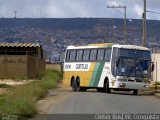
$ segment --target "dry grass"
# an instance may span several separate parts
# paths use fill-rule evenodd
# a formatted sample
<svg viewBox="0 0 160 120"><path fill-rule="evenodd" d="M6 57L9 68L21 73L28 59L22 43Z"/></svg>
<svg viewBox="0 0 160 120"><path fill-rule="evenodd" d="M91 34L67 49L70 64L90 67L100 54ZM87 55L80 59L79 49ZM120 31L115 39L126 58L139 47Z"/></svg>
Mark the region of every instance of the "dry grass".
<svg viewBox="0 0 160 120"><path fill-rule="evenodd" d="M39 76L40 80L38 81L34 81L30 83L12 87L8 88L7 92L6 93L1 95L0 98L0 114L14 114L18 115L22 117L30 117L34 116L37 112L36 106L35 105L36 101L44 97L45 97L48 92L49 89L55 88L57 87L58 79L59 81L61 77L61 73L58 72L53 70L47 70Z"/></svg>
<svg viewBox="0 0 160 120"><path fill-rule="evenodd" d="M59 64L46 64L46 69L50 69L55 70L61 72L61 65Z"/></svg>
<svg viewBox="0 0 160 120"><path fill-rule="evenodd" d="M0 94L2 94L6 93L6 88L0 88Z"/></svg>

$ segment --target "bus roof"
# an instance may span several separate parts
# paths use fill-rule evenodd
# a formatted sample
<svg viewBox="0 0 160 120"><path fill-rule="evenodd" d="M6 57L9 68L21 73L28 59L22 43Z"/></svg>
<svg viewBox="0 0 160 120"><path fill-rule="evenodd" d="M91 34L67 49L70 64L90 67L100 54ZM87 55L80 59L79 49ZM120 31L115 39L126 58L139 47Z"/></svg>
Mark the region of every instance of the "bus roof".
<svg viewBox="0 0 160 120"><path fill-rule="evenodd" d="M67 49L81 49L96 48L109 48L114 47L127 49L131 49L144 50L150 50L150 49L145 47L134 45L124 45L113 43L103 43L99 44L91 44L83 46L68 46Z"/></svg>
<svg viewBox="0 0 160 120"><path fill-rule="evenodd" d="M131 49L144 50L150 50L150 49L142 46L132 45L121 45L117 44L112 46L114 47L127 49Z"/></svg>
<svg viewBox="0 0 160 120"><path fill-rule="evenodd" d="M103 43L99 44L91 44L83 46L68 46L67 49L81 49L94 48L104 48L111 47L116 43Z"/></svg>

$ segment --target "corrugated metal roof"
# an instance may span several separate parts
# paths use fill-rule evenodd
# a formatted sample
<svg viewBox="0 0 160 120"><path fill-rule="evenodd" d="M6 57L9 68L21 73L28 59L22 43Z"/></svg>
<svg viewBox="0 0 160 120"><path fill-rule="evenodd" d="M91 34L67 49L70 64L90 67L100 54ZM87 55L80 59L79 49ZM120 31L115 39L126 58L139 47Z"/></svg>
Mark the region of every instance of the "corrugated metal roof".
<svg viewBox="0 0 160 120"><path fill-rule="evenodd" d="M42 46L38 43L0 43L0 47L40 47Z"/></svg>

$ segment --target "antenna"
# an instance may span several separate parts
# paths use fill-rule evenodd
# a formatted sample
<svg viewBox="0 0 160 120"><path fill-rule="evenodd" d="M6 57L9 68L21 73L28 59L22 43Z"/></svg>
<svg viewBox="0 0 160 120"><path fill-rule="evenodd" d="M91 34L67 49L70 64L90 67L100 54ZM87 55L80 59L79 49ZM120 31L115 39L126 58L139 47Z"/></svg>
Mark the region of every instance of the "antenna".
<svg viewBox="0 0 160 120"><path fill-rule="evenodd" d="M15 17L13 18L17 18L17 11L14 11L14 12Z"/></svg>

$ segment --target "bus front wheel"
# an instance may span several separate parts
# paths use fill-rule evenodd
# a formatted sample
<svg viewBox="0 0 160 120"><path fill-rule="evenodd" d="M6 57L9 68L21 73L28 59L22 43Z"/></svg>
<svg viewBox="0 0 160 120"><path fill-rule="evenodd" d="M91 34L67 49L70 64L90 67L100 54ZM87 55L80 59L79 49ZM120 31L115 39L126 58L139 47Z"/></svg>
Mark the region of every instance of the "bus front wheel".
<svg viewBox="0 0 160 120"><path fill-rule="evenodd" d="M133 95L137 95L138 94L138 90L133 90Z"/></svg>
<svg viewBox="0 0 160 120"><path fill-rule="evenodd" d="M108 79L105 83L105 92L107 93L111 93L111 89L109 87L109 83Z"/></svg>

